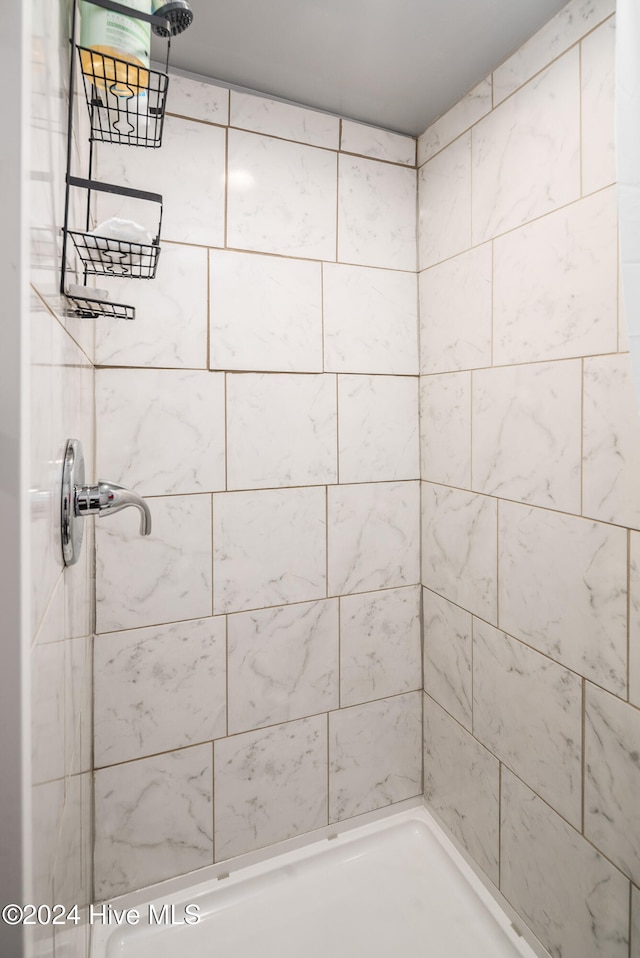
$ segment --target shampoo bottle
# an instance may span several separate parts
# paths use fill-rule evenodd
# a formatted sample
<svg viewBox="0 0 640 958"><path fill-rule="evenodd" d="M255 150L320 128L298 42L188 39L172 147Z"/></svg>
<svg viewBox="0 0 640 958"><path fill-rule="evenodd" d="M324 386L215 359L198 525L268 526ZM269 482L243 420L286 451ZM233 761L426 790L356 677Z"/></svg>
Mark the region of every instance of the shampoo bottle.
<svg viewBox="0 0 640 958"><path fill-rule="evenodd" d="M148 71L150 52L150 23L106 9L84 1L81 4L81 48L81 59L83 71L99 89L104 89L120 98L132 98L147 88L149 79ZM124 0L127 6L141 12L151 14L151 0Z"/></svg>

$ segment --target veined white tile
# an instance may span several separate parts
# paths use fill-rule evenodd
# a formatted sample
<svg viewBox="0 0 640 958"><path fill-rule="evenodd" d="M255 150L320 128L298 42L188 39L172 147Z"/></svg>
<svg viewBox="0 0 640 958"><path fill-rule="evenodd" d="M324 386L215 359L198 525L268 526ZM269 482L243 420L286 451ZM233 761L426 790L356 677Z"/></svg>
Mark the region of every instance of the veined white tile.
<svg viewBox="0 0 640 958"><path fill-rule="evenodd" d="M471 732L472 726L472 618L471 614L431 591L423 588L424 660L424 691Z"/></svg>
<svg viewBox="0 0 640 958"><path fill-rule="evenodd" d="M35 902L51 905L55 905L53 883L56 856L58 849L58 840L63 815L65 792L65 779L56 780L35 786L31 789L31 820L32 836L31 841L32 887Z"/></svg>
<svg viewBox="0 0 640 958"><path fill-rule="evenodd" d="M226 125L229 121L229 90L223 87L170 73L166 108L168 113L215 124Z"/></svg>
<svg viewBox="0 0 640 958"><path fill-rule="evenodd" d="M211 612L211 497L206 495L153 498L148 501L152 519L152 531L149 537L139 536L139 517L137 511L130 509L116 515L100 519L96 529L96 604L97 632L108 632L208 616Z"/></svg>
<svg viewBox="0 0 640 958"><path fill-rule="evenodd" d="M419 278L421 373L427 374L482 367L491 365L492 327L492 248L490 243L466 252L421 272Z"/></svg>
<svg viewBox="0 0 640 958"><path fill-rule="evenodd" d="M395 133L349 120L342 119L341 148L343 152L352 153L367 156L372 158L415 167L416 157L416 138Z"/></svg>
<svg viewBox="0 0 640 958"><path fill-rule="evenodd" d="M232 90L231 95L230 125L236 127L258 133L269 135L329 149L337 150L339 145L339 127L340 121L338 117L266 98Z"/></svg>
<svg viewBox="0 0 640 958"><path fill-rule="evenodd" d="M474 245L569 203L580 196L580 98L579 51L574 48L473 127L472 201L473 241Z"/></svg>
<svg viewBox="0 0 640 958"><path fill-rule="evenodd" d="M473 732L476 738L579 830L581 826L582 804L582 683L581 677L477 619L473 622Z"/></svg>
<svg viewBox="0 0 640 958"><path fill-rule="evenodd" d="M458 101L455 105L432 124L427 129L418 139L418 167L423 164L473 125L492 109L492 79L490 75L482 81Z"/></svg>
<svg viewBox="0 0 640 958"><path fill-rule="evenodd" d="M66 776L89 772L92 768L93 754L93 696L92 673L92 648L93 644L91 636L66 639L65 660L65 772Z"/></svg>
<svg viewBox="0 0 640 958"><path fill-rule="evenodd" d="M109 479L147 496L212 491L225 488L225 395L224 374L205 371L144 369L99 369L96 376L97 474L100 480Z"/></svg>
<svg viewBox="0 0 640 958"><path fill-rule="evenodd" d="M214 495L214 609L215 613L239 611L321 598L326 597L326 500L324 487L227 493Z"/></svg>
<svg viewBox="0 0 640 958"><path fill-rule="evenodd" d="M360 484L328 487L329 557L329 595L337 595L417 584L419 577L419 493L418 482L405 482Z"/></svg>
<svg viewBox="0 0 640 958"><path fill-rule="evenodd" d="M600 958L605 954L614 958L626 958L628 951L629 882L575 830L507 769L502 769L502 802L500 887L507 900L515 907L550 953L568 958Z"/></svg>
<svg viewBox="0 0 640 958"><path fill-rule="evenodd" d="M96 637L94 651L94 726L96 767L114 764L211 740L226 735L226 633L224 617L209 618L110 634Z"/></svg>
<svg viewBox="0 0 640 958"><path fill-rule="evenodd" d="M471 373L461 372L420 377L420 423L421 477L429 481L467 488L471 486Z"/></svg>
<svg viewBox="0 0 640 958"><path fill-rule="evenodd" d="M322 371L322 310L321 265L317 263L261 255L212 250L210 254L211 281L210 298L210 365L212 369L317 372Z"/></svg>
<svg viewBox="0 0 640 958"><path fill-rule="evenodd" d="M335 260L336 242L336 205L337 171L335 153L309 146L231 129L229 135L227 204L227 245L236 248L309 258Z"/></svg>
<svg viewBox="0 0 640 958"><path fill-rule="evenodd" d="M615 692L624 693L626 686L626 630L627 534L625 530L585 519L501 501L499 519L499 590L500 628L525 642L576 672Z"/></svg>
<svg viewBox="0 0 640 958"><path fill-rule="evenodd" d="M325 263L323 268L325 364L326 371L378 374L416 374L418 370L418 324L416 279L414 273Z"/></svg>
<svg viewBox="0 0 640 958"><path fill-rule="evenodd" d="M340 601L340 643L341 665L340 670L341 706L348 706L419 689L421 682L421 652L419 604L420 586L342 597Z"/></svg>
<svg viewBox="0 0 640 958"><path fill-rule="evenodd" d="M212 748L209 743L98 770L95 775L95 891L97 900L109 898L213 863L212 806Z"/></svg>
<svg viewBox="0 0 640 958"><path fill-rule="evenodd" d="M327 824L327 718L322 715L242 734L216 741L214 745L215 779L215 854L218 861L280 841Z"/></svg>
<svg viewBox="0 0 640 958"><path fill-rule="evenodd" d="M240 613L229 616L228 686L229 690L229 734L289 721L338 707L339 694L338 681L338 599Z"/></svg>
<svg viewBox="0 0 640 958"><path fill-rule="evenodd" d="M495 499L428 483L422 483L422 582L426 587L490 622L495 622L497 613L497 503Z"/></svg>
<svg viewBox="0 0 640 958"><path fill-rule="evenodd" d="M423 269L466 250L471 244L471 133L466 133L419 169L418 180L418 196L419 210L418 233L419 268Z"/></svg>
<svg viewBox="0 0 640 958"><path fill-rule="evenodd" d="M64 626L64 592L60 578L53 594L31 653L31 749L32 779L33 785L65 776L65 657Z"/></svg>
<svg viewBox="0 0 640 958"><path fill-rule="evenodd" d="M583 194L591 193L616 181L615 132L615 16L611 18L582 40L581 78L582 82L582 176Z"/></svg>
<svg viewBox="0 0 640 958"><path fill-rule="evenodd" d="M341 483L412 479L418 479L420 475L418 413L418 377L342 375L338 377L339 473Z"/></svg>
<svg viewBox="0 0 640 958"><path fill-rule="evenodd" d="M473 488L480 492L575 513L580 513L582 368L579 360L499 368L476 371L473 377Z"/></svg>
<svg viewBox="0 0 640 958"><path fill-rule="evenodd" d="M615 193L613 188L584 199L494 241L494 363L504 364L556 359L615 351L617 347L617 215Z"/></svg>
<svg viewBox="0 0 640 958"><path fill-rule="evenodd" d="M632 886L631 926L631 947L630 958L640 958L640 890Z"/></svg>
<svg viewBox="0 0 640 958"><path fill-rule="evenodd" d="M630 555L629 570L630 582L629 633L629 697L631 702L640 707L640 533L630 532Z"/></svg>
<svg viewBox="0 0 640 958"><path fill-rule="evenodd" d="M437 815L466 849L469 854L496 885L499 881L499 761L427 695L424 696L424 792L427 807Z"/></svg>
<svg viewBox="0 0 640 958"><path fill-rule="evenodd" d="M338 260L345 263L404 270L414 270L416 265L416 216L415 199L416 171L374 160L341 154L339 158L338 233Z"/></svg>
<svg viewBox="0 0 640 958"><path fill-rule="evenodd" d="M329 821L335 822L407 799L421 793L421 692L417 691L329 713Z"/></svg>
<svg viewBox="0 0 640 958"><path fill-rule="evenodd" d="M227 375L228 489L249 489L331 483L337 482L337 442L336 377L332 375L258 374Z"/></svg>

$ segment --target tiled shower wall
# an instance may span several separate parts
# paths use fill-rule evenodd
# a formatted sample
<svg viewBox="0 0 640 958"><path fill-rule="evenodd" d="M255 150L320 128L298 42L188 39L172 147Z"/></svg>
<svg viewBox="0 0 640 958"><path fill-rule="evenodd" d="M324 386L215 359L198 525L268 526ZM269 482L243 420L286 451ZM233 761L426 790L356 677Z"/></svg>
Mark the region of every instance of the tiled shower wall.
<svg viewBox="0 0 640 958"><path fill-rule="evenodd" d="M640 955L640 611L640 427L632 389L623 317L619 308L614 140L614 2L576 0L423 135L419 140L422 490L422 572L424 612L424 773L426 801L554 955L570 958Z"/></svg>
<svg viewBox="0 0 640 958"><path fill-rule="evenodd" d="M138 306L136 322L97 325L97 472L148 497L155 525L150 539L138 538L136 513L124 512L97 524L97 632L94 661L95 722L96 898L111 896L421 794L421 661L419 613L419 470L415 140L188 79L172 78L164 146L157 152L102 146L98 158L99 177L164 193L163 249L155 283L110 282L112 297ZM97 218L131 211L103 204Z"/></svg>

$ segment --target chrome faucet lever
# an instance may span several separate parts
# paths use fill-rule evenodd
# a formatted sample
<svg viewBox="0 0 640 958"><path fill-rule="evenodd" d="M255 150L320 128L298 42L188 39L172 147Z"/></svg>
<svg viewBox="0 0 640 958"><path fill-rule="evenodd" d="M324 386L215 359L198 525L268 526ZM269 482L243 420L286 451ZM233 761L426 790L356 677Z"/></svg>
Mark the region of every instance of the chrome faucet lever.
<svg viewBox="0 0 640 958"><path fill-rule="evenodd" d="M99 481L97 485L83 485L75 487L75 514L79 516L94 514L102 515L115 513L132 506L140 511L140 536L148 536L151 532L152 524L150 510L143 498L125 487L108 481Z"/></svg>

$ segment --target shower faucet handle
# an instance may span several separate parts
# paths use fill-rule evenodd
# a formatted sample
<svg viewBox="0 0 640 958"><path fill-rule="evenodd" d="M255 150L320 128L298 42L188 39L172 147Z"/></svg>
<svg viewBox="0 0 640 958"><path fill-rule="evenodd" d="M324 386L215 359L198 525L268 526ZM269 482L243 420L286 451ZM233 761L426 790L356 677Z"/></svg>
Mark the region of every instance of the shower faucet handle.
<svg viewBox="0 0 640 958"><path fill-rule="evenodd" d="M108 481L100 481L95 485L75 485L75 516L84 516L93 514L102 515L114 514L128 507L134 507L140 511L140 536L148 536L151 532L152 524L150 510L144 499L125 487Z"/></svg>

